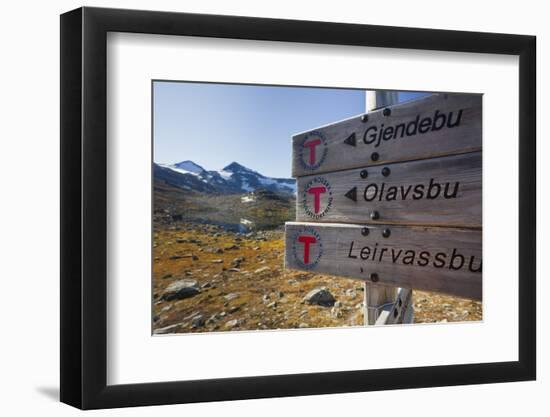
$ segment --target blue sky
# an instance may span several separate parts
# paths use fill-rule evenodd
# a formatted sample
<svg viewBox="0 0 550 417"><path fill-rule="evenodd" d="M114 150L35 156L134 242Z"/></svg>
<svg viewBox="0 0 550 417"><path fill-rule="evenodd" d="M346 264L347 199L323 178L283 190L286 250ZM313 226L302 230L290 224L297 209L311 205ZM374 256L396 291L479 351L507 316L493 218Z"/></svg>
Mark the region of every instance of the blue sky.
<svg viewBox="0 0 550 417"><path fill-rule="evenodd" d="M293 134L311 129L365 112L365 90L266 86L154 81L154 161L158 163L173 163L189 159L209 170L220 169L234 161L268 176L277 177L290 177L291 153L291 138ZM416 98L425 93L400 93L400 102Z"/></svg>

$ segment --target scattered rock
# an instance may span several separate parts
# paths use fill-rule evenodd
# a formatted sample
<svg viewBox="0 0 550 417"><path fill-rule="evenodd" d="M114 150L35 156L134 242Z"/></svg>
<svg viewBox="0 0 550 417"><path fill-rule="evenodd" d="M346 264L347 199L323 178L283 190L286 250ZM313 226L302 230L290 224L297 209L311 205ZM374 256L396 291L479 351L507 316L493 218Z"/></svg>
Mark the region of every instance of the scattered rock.
<svg viewBox="0 0 550 417"><path fill-rule="evenodd" d="M240 269L238 268L230 268L226 270L229 272L240 272Z"/></svg>
<svg viewBox="0 0 550 417"><path fill-rule="evenodd" d="M230 246L225 248L226 251L231 250L236 250L240 249L240 246L236 245L232 245Z"/></svg>
<svg viewBox="0 0 550 417"><path fill-rule="evenodd" d="M270 303L266 306L269 308L276 308L278 304L276 303L278 302L274 301Z"/></svg>
<svg viewBox="0 0 550 417"><path fill-rule="evenodd" d="M309 325L307 323L303 323L303 322L299 324L298 327L299 328L309 328Z"/></svg>
<svg viewBox="0 0 550 417"><path fill-rule="evenodd" d="M353 289L347 289L345 292L346 296L348 296L352 298L355 298L357 295L356 291Z"/></svg>
<svg viewBox="0 0 550 417"><path fill-rule="evenodd" d="M177 324L170 325L162 328L158 328L153 330L153 334L161 334L174 333L180 326L181 328L181 323L177 323Z"/></svg>
<svg viewBox="0 0 550 417"><path fill-rule="evenodd" d="M162 279L167 279L172 277L172 274L168 273L170 274L166 274L162 276Z"/></svg>
<svg viewBox="0 0 550 417"><path fill-rule="evenodd" d="M234 259L233 258L232 264L235 268L239 268L242 262L244 262L245 258L243 257L238 257Z"/></svg>
<svg viewBox="0 0 550 417"><path fill-rule="evenodd" d="M196 295L200 293L200 289L196 280L189 280L183 279L185 280L180 280L173 283L168 286L162 295L162 299L166 301L177 300L191 297Z"/></svg>
<svg viewBox="0 0 550 417"><path fill-rule="evenodd" d="M335 297L324 287L320 287L322 288L317 288L312 290L304 297L304 301L309 304L314 304L322 306L329 307L333 306L335 302Z"/></svg>
<svg viewBox="0 0 550 417"><path fill-rule="evenodd" d="M254 272L257 273L261 273L265 272L270 271L270 268L266 266L267 267L262 267L255 270Z"/></svg>
<svg viewBox="0 0 550 417"><path fill-rule="evenodd" d="M223 263L223 259L215 259L210 262L215 263L219 263L217 264Z"/></svg>
<svg viewBox="0 0 550 417"><path fill-rule="evenodd" d="M205 322L205 319L203 315L202 314L198 314L193 318L191 323L193 328L196 328L204 326Z"/></svg>
<svg viewBox="0 0 550 417"><path fill-rule="evenodd" d="M240 296L236 293L230 293L226 295L225 294L224 299L229 302L233 300L239 297Z"/></svg>
<svg viewBox="0 0 550 417"><path fill-rule="evenodd" d="M243 322L239 319L229 320L225 325L225 327L231 329L237 327L239 327L242 323Z"/></svg>
<svg viewBox="0 0 550 417"><path fill-rule="evenodd" d="M231 308L230 308L228 312L229 314L233 314L238 311L240 310L240 306L235 306Z"/></svg>
<svg viewBox="0 0 550 417"><path fill-rule="evenodd" d="M212 324L216 322L220 317L216 314L214 314L210 316L206 322L206 324Z"/></svg>

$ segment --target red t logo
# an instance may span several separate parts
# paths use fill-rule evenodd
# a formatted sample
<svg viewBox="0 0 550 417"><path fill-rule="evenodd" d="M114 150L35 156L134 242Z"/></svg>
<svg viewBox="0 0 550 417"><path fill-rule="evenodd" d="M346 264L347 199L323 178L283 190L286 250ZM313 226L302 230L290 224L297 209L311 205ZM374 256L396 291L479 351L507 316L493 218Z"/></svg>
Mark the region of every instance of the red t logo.
<svg viewBox="0 0 550 417"><path fill-rule="evenodd" d="M308 264L309 263L310 253L310 245L316 243L317 241L315 237L313 236L298 236L298 241L304 244L304 264Z"/></svg>
<svg viewBox="0 0 550 417"><path fill-rule="evenodd" d="M313 194L314 196L314 208L315 214L318 214L320 210L320 194L325 193L328 189L324 186L318 186L314 187L310 187L307 191L308 194Z"/></svg>
<svg viewBox="0 0 550 417"><path fill-rule="evenodd" d="M317 138L309 141L303 144L303 146L309 148L309 163L310 165L314 165L316 161L316 152L315 150L316 146L317 146L321 144L321 139Z"/></svg>

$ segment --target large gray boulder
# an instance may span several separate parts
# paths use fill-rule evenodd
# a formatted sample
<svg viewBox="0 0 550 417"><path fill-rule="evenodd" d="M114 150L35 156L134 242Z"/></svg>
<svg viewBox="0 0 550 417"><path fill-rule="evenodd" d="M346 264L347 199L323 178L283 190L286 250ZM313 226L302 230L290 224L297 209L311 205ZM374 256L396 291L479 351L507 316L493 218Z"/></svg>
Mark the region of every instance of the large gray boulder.
<svg viewBox="0 0 550 417"><path fill-rule="evenodd" d="M325 287L320 287L322 288L317 288L310 291L304 298L304 302L311 304L323 306L328 307L332 307L336 301L334 297Z"/></svg>
<svg viewBox="0 0 550 417"><path fill-rule="evenodd" d="M165 301L178 300L188 298L196 295L200 293L200 288L197 281L193 280L183 279L172 283L166 288L161 298Z"/></svg>

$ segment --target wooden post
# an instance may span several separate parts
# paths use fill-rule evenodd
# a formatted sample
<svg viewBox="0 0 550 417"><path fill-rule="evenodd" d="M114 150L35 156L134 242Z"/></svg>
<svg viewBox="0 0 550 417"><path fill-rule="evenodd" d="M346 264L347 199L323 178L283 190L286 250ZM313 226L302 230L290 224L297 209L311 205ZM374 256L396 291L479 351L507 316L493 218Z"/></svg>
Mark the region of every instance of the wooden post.
<svg viewBox="0 0 550 417"><path fill-rule="evenodd" d="M369 283L364 283L364 325L374 325L383 309L395 301L398 289L397 287L385 287ZM366 91L366 111L368 112L385 106L389 106L398 103L398 93L394 91Z"/></svg>
<svg viewBox="0 0 550 417"><path fill-rule="evenodd" d="M366 91L366 110L367 112L387 106L390 106L398 103L398 92L394 91Z"/></svg>

